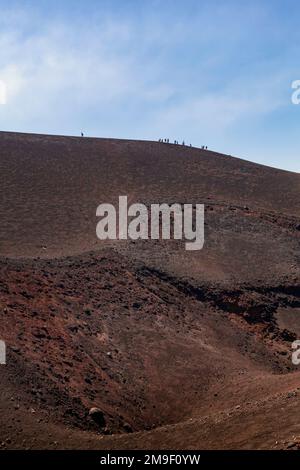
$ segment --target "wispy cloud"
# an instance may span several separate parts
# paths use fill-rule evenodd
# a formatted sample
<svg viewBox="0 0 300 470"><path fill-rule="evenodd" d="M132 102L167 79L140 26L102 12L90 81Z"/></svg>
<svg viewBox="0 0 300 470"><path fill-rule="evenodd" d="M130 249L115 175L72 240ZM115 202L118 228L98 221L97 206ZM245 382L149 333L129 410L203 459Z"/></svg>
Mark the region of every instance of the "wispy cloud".
<svg viewBox="0 0 300 470"><path fill-rule="evenodd" d="M0 125L2 129L75 134L82 129L92 134L126 137L157 138L165 135L171 138L187 138L200 145L206 139L214 146L226 143L226 148L240 151L240 135L256 123L266 121L285 108L288 101L286 88L292 79L300 78L289 75L296 67L287 44L282 42L282 36L270 26L279 24L278 17L274 16L269 6L261 2L243 5L233 0L228 2L198 2L191 0L183 7L182 2L153 0L141 7L139 2L128 2L126 10L123 2L90 2L94 10L87 8L87 13L73 14L70 21L67 9L57 14L52 11L47 16L46 1L42 2L44 10L6 6L0 20L0 78L7 84L7 105L0 108ZM283 20L283 30L288 29L288 24ZM276 49L281 40L282 50Z"/></svg>

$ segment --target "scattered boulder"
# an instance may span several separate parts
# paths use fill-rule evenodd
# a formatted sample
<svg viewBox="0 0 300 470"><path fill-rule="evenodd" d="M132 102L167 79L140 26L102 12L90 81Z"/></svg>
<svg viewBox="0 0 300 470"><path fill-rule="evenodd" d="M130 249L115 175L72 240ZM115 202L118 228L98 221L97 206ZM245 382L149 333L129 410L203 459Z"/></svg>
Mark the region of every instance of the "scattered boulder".
<svg viewBox="0 0 300 470"><path fill-rule="evenodd" d="M296 442L290 441L292 442L288 442L286 448L287 446L287 449L294 447L297 445Z"/></svg>
<svg viewBox="0 0 300 470"><path fill-rule="evenodd" d="M133 431L133 430L129 423L124 423L123 427L124 431L128 433L132 433Z"/></svg>
<svg viewBox="0 0 300 470"><path fill-rule="evenodd" d="M104 414L99 408L94 407L89 410L89 416L95 423L101 427L104 427L106 424L106 422Z"/></svg>
<svg viewBox="0 0 300 470"><path fill-rule="evenodd" d="M68 329L72 332L77 333L78 331L78 325L74 324L72 324L68 326Z"/></svg>
<svg viewBox="0 0 300 470"><path fill-rule="evenodd" d="M286 329L282 329L284 330L281 330L280 335L283 340L291 342L297 339L297 335L294 333Z"/></svg>
<svg viewBox="0 0 300 470"><path fill-rule="evenodd" d="M134 309L140 309L142 305L141 304L140 302L134 302L132 306L133 306Z"/></svg>

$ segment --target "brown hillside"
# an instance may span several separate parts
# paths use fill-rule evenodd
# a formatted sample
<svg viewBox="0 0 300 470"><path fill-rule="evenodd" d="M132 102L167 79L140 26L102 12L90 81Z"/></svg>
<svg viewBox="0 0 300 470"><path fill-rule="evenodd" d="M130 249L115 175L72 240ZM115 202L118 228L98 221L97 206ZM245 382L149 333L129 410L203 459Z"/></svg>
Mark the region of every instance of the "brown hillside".
<svg viewBox="0 0 300 470"><path fill-rule="evenodd" d="M300 432L295 413L298 401L299 372L291 362L291 343L299 333L300 283L299 243L300 237L300 175L270 168L210 151L154 142L0 133L0 326L0 339L7 341L8 365L2 366L0 394L0 445L5 448L285 448L288 441L297 440ZM129 202L205 203L205 247L199 252L185 252L183 241L128 241L102 242L96 239L96 207L103 202L115 203L120 195L128 195ZM105 425L98 426L87 414L92 406L103 411ZM285 426L282 430L282 409L285 413Z"/></svg>

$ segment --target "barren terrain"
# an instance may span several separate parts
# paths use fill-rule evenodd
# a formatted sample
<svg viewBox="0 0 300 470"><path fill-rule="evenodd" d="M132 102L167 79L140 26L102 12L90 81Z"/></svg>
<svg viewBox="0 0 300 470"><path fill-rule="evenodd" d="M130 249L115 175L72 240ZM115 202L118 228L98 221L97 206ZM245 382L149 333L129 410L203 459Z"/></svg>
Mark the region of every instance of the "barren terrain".
<svg viewBox="0 0 300 470"><path fill-rule="evenodd" d="M300 423L298 417L300 401L300 369L291 362L291 343L300 335L300 175L259 165L210 151L154 142L0 133L0 338L7 343L7 365L0 366L0 444L2 449L138 449L294 449L300 447ZM183 241L99 241L96 237L96 208L102 202L117 203L119 195L128 195L129 202L205 203L205 243L202 251L186 252ZM101 423L88 414L95 407L102 412Z"/></svg>

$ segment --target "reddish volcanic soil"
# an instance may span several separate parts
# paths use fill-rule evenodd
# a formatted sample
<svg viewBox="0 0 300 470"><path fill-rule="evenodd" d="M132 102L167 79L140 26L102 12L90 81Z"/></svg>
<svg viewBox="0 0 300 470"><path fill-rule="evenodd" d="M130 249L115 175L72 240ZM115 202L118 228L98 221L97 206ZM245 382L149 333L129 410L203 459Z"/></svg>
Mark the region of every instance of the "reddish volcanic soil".
<svg viewBox="0 0 300 470"><path fill-rule="evenodd" d="M7 343L7 365L0 365L0 445L2 449L76 448L97 449L264 449L300 448L300 422L297 415L300 402L300 369L291 362L291 344L300 334L300 175L270 168L209 151L153 142L0 133L0 338ZM129 203L205 203L205 243L202 251L186 252L183 241L99 241L96 237L96 207L103 202L116 203L120 195L128 195ZM93 417L88 414L91 407L100 410Z"/></svg>

